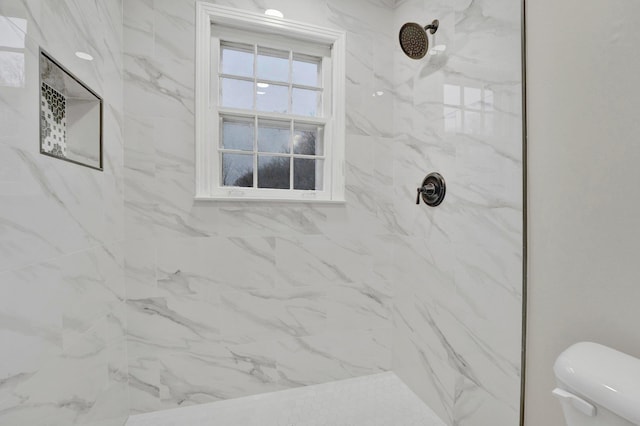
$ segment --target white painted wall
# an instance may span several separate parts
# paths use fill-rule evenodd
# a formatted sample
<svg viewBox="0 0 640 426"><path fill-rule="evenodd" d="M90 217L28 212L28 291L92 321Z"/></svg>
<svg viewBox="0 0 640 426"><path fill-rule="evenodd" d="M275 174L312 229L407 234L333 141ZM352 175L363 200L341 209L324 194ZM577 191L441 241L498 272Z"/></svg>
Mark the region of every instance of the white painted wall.
<svg viewBox="0 0 640 426"><path fill-rule="evenodd" d="M559 353L575 341L592 340L640 357L640 336L638 325L640 318L639 251L640 163L640 87L637 82L640 71L640 26L640 3L633 0L615 0L604 2L569 0L536 0L527 5L528 40L529 172L530 262L526 412L526 426L556 426L564 424L559 404L549 395L555 384L552 372L553 362Z"/></svg>

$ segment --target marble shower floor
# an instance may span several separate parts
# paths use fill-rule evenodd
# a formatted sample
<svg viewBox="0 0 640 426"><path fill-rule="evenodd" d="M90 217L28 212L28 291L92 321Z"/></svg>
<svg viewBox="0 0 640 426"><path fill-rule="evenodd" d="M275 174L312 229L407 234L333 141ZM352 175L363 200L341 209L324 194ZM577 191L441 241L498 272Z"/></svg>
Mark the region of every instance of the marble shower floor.
<svg viewBox="0 0 640 426"><path fill-rule="evenodd" d="M127 421L126 426L326 426L444 426L443 422L392 372L378 374L324 384L310 386L199 405L133 416Z"/></svg>

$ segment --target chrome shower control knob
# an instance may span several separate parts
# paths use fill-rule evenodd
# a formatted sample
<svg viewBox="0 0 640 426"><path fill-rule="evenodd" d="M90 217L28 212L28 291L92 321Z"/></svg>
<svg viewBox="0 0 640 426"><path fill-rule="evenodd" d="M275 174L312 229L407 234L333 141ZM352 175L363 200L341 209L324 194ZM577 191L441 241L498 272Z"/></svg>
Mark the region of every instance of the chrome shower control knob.
<svg viewBox="0 0 640 426"><path fill-rule="evenodd" d="M429 206L434 207L441 204L446 194L446 185L443 177L438 173L434 172L427 175L423 181L421 186L417 188L417 197L416 204L420 204L420 200L422 197L423 202Z"/></svg>

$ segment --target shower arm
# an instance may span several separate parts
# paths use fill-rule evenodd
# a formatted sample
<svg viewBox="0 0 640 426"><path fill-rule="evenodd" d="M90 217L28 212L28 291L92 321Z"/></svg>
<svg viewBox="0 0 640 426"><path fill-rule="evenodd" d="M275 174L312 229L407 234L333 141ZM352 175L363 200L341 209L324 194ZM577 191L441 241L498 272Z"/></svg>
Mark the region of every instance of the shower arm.
<svg viewBox="0 0 640 426"><path fill-rule="evenodd" d="M432 34L435 34L438 29L439 25L439 20L436 19L432 21L432 23L424 27L424 29L425 31L430 30L431 35Z"/></svg>

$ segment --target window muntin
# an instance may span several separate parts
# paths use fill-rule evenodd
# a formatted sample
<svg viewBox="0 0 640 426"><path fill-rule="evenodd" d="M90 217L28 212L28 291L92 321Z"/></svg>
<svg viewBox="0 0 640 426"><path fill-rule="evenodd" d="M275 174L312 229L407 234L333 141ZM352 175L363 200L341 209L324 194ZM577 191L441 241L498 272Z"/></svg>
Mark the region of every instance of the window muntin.
<svg viewBox="0 0 640 426"><path fill-rule="evenodd" d="M267 47L259 43L250 44L234 42L220 37L219 42L218 74L211 77L219 81L219 141L218 146L219 180L222 187L229 187L302 191L322 191L324 187L324 131L326 124L323 100L324 95L322 57L300 53L295 50Z"/></svg>
<svg viewBox="0 0 640 426"><path fill-rule="evenodd" d="M195 110L196 158L195 198L199 200L259 200L343 203L345 194L345 140L346 32L338 30L214 4L199 0L196 4L196 75ZM262 137L258 148L258 119L288 123L290 130L289 152L268 152L277 150ZM257 48L267 56L274 51L290 53L288 82L281 76L272 76L257 72ZM288 95L286 112L262 111L258 109L257 91L275 86L286 86ZM258 166L275 162L273 158L260 159L260 157L287 157L281 163L289 162L289 189L263 188L259 186L284 187L287 175L284 165L275 168L281 171L276 183L269 183L263 173L259 176ZM248 132L249 136L222 141L226 118L227 134L240 131ZM261 99L261 109L275 109ZM231 48L223 56L221 41ZM236 87L240 87L240 97L234 94ZM224 98L231 106L222 106Z"/></svg>

